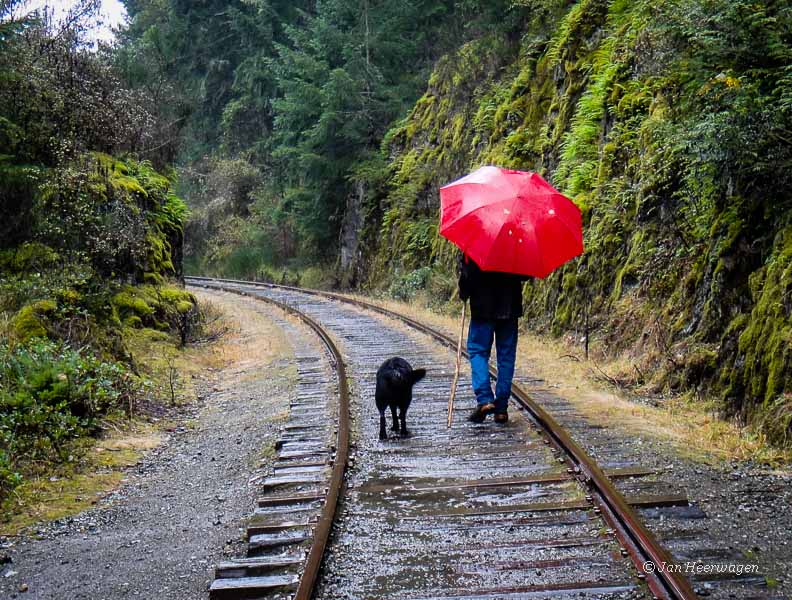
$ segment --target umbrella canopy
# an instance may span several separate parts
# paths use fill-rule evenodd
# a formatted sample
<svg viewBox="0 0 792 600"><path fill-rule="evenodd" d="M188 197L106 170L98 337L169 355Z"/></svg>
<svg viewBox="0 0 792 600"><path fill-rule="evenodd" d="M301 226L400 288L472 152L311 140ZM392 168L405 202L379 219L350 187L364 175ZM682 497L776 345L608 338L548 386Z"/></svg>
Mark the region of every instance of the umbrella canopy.
<svg viewBox="0 0 792 600"><path fill-rule="evenodd" d="M560 266L583 252L582 221L580 210L536 173L502 169L497 167L485 166L466 176L441 188L441 214L440 233L473 259L482 270L513 273L543 278Z"/></svg>

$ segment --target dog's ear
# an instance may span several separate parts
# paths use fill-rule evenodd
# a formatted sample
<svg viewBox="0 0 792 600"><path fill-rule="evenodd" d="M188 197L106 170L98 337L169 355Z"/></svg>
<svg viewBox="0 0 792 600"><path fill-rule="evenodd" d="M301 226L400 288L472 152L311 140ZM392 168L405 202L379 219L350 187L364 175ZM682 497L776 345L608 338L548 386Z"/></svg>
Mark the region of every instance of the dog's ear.
<svg viewBox="0 0 792 600"><path fill-rule="evenodd" d="M416 369L411 371L410 377L413 385L424 378L426 374L426 370L422 368L420 369Z"/></svg>

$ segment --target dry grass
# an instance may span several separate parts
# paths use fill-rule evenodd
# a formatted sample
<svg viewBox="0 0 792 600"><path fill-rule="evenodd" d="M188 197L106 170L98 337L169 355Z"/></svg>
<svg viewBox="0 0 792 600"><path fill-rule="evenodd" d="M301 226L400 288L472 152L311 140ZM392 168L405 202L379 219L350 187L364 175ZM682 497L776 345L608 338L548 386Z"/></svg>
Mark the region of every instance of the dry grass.
<svg viewBox="0 0 792 600"><path fill-rule="evenodd" d="M790 465L792 454L772 447L763 436L750 429L717 417L717 403L713 400L692 399L686 396L667 398L658 406L644 404L624 390L609 384L608 378L619 380L627 376L634 369L632 361L614 360L601 364L582 358L580 351L561 340L522 331L518 348L517 371L523 375L543 379L551 390L570 401L595 424L619 428L630 434L670 442L680 455L707 464L752 460L772 466ZM431 311L415 303L408 303L350 295L355 298L374 303L403 315L432 325L457 339L460 318Z"/></svg>
<svg viewBox="0 0 792 600"><path fill-rule="evenodd" d="M229 348L236 346L234 341L239 335L239 324L224 316L222 308L215 306L198 292L199 302L205 303L202 308L208 306L213 317L203 336L212 342L199 342L180 349L173 336L149 329L126 329L124 335L125 344L143 376L148 382L149 402L177 405L190 403L196 400L199 394L198 385L207 378L207 373L221 369L235 359L235 354Z"/></svg>
<svg viewBox="0 0 792 600"><path fill-rule="evenodd" d="M226 325L230 331L230 335L225 336L220 342L212 347L212 359L216 361L219 368L234 365L233 369L242 374L249 365L263 362L268 364L291 356L293 352L291 344L282 329L259 310L266 305L255 300L224 292L210 292L196 291L195 294L201 303L213 304L226 315L234 315L245 311L245 331L243 332L238 322L231 320Z"/></svg>
<svg viewBox="0 0 792 600"><path fill-rule="evenodd" d="M681 455L706 463L717 463L726 460L746 461L755 460L772 465L788 463L792 457L787 453L771 447L765 439L748 429L718 417L715 401L697 400L684 396L665 398L659 407L643 404L622 391L604 383L600 371L618 373L623 372L627 367L617 361L600 366L582 359L560 358L570 355L570 348L561 341L538 336L528 333L521 336L518 354L518 368L522 371L543 379L560 395L571 401L594 423L610 426L616 425L634 434L672 442Z"/></svg>

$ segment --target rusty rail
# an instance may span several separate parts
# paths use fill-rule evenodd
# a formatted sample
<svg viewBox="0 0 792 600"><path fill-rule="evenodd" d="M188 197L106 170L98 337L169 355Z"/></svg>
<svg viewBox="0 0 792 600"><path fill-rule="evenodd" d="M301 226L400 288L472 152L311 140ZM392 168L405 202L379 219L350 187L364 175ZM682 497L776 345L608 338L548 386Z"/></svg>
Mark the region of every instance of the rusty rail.
<svg viewBox="0 0 792 600"><path fill-rule="evenodd" d="M673 564L673 559L641 521L637 514L592 457L569 436L553 417L538 404L517 384L512 385L512 395L548 436L549 442L566 456L563 460L574 477L590 490L591 499L630 557L638 573L639 578L645 580L651 592L656 598L664 600L692 600L698 598L686 578L677 573L670 573L660 565ZM341 294L266 283L226 279L214 279L216 281L286 290L322 297L351 304L403 322L435 339L442 344L455 350L457 345L451 337L420 322L380 306ZM213 279L198 277L188 277L197 281ZM655 568L644 566L651 562ZM496 375L496 370L491 366L492 373Z"/></svg>
<svg viewBox="0 0 792 600"><path fill-rule="evenodd" d="M332 361L338 377L339 389L339 412L335 454L327 493L320 517L315 528L313 538L299 582L293 600L311 600L314 588L335 517L336 509L340 495L349 453L349 386L344 362L340 351L331 337L321 325L300 311L286 304L273 299L249 294L240 290L217 286L218 289L270 303L284 311L297 317L312 329L322 341L332 356ZM231 281L217 279L199 278L205 281Z"/></svg>

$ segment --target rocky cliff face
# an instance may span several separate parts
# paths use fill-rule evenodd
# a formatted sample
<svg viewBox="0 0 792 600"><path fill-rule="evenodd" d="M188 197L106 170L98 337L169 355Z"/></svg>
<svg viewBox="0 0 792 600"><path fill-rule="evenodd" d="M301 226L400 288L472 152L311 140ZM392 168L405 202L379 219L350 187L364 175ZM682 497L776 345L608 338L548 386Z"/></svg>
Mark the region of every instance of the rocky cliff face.
<svg viewBox="0 0 792 600"><path fill-rule="evenodd" d="M484 163L539 172L577 203L584 215L586 255L527 289L526 318L531 325L558 333L581 331L587 311L603 352L626 356L651 388L715 393L728 411L755 423L779 441L786 440L792 420L792 320L792 185L789 125L792 121L791 12L780 3L679 0L668 3L586 0L575 2L534 0L533 19L516 38L491 34L464 46L438 63L427 89L408 117L389 133L383 145L389 162L389 180L383 193L368 198L365 247L375 249L359 264L372 286L431 267L428 285L434 296L451 297L454 248L437 236L438 187Z"/></svg>

